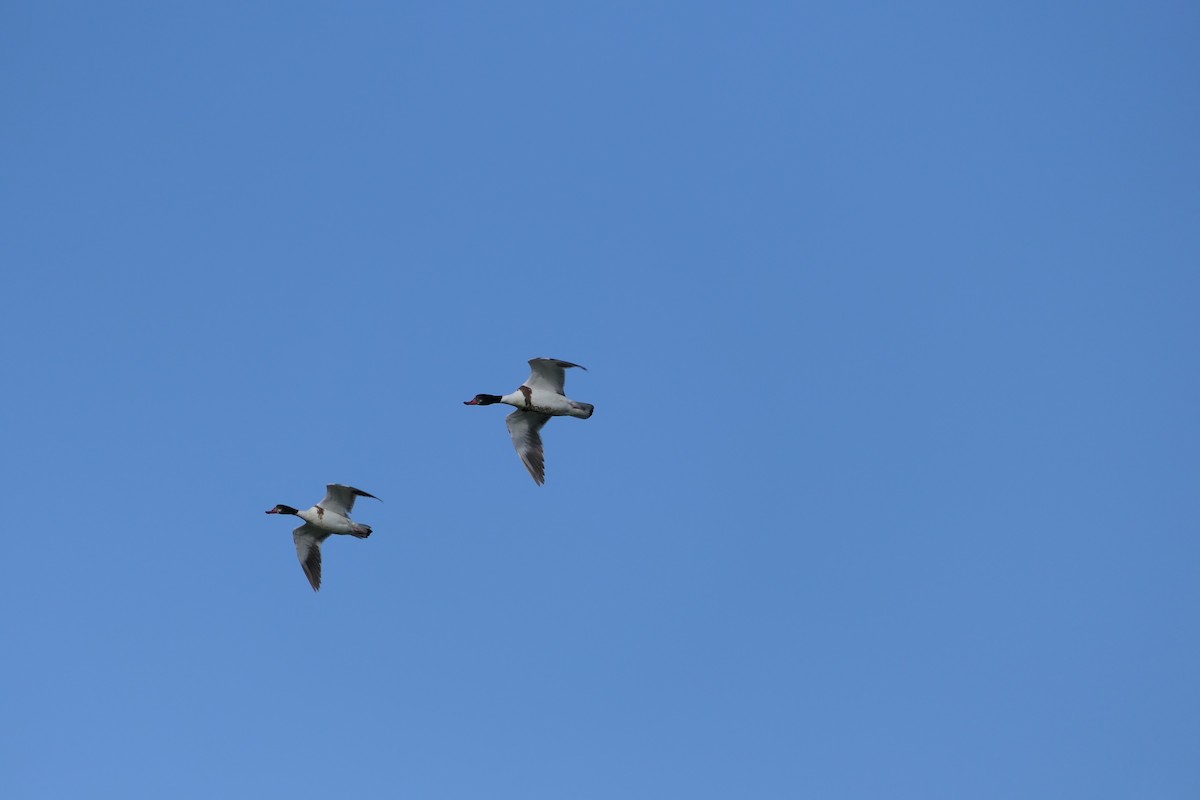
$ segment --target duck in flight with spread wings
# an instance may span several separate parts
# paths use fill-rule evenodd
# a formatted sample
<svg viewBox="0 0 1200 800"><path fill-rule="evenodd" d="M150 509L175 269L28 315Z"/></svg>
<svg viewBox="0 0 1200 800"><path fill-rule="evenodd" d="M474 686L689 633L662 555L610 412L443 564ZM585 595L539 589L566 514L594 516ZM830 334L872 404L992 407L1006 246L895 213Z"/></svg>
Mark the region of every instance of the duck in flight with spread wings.
<svg viewBox="0 0 1200 800"><path fill-rule="evenodd" d="M321 583L321 544L332 534L346 534L365 539L373 533L371 526L355 522L350 519L350 513L357 497L379 498L360 489L340 484L328 484L325 500L304 511L280 503L266 514L288 514L300 517L305 523L294 530L293 534L299 561L314 591L318 591Z"/></svg>
<svg viewBox="0 0 1200 800"><path fill-rule="evenodd" d="M513 406L518 409L507 416L506 423L517 453L537 484L542 485L545 479L544 454L540 432L551 416L569 416L586 419L593 415L594 405L568 399L564 393L565 369L575 367L586 368L573 363L551 358L534 358L528 362L532 369L531 375L516 391L504 396L478 394L464 405L486 405L501 403Z"/></svg>

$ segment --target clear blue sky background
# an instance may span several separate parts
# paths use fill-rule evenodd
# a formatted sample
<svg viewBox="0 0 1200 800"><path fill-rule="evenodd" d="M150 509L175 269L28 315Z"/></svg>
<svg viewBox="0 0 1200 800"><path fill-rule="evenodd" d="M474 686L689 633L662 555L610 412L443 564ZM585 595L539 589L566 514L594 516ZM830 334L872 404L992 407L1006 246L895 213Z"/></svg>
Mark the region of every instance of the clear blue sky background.
<svg viewBox="0 0 1200 800"><path fill-rule="evenodd" d="M1200 542L1197 538L1200 135L1195 2L1041 3L7 3L0 15L3 484L7 487L0 699L0 793L6 797L245 798L1194 798L1200 795ZM512 451L500 409L463 407L473 394L513 391L535 355L579 361L566 389L598 411L547 426L548 485L536 488ZM312 593L295 558L288 520L262 514L276 503L308 506L334 480L380 495L355 509L376 535L326 543L324 590Z"/></svg>

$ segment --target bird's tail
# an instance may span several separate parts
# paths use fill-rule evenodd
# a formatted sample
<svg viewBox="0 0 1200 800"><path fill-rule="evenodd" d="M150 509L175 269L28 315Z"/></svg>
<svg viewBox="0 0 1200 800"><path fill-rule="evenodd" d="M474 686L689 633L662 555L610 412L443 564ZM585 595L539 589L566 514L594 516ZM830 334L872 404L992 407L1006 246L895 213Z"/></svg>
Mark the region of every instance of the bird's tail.
<svg viewBox="0 0 1200 800"><path fill-rule="evenodd" d="M574 415L584 419L590 418L594 411L594 405L576 401L572 401L572 407L579 413Z"/></svg>
<svg viewBox="0 0 1200 800"><path fill-rule="evenodd" d="M371 526L364 524L356 523L352 523L352 529L351 534L359 538L366 538L370 536L372 532Z"/></svg>

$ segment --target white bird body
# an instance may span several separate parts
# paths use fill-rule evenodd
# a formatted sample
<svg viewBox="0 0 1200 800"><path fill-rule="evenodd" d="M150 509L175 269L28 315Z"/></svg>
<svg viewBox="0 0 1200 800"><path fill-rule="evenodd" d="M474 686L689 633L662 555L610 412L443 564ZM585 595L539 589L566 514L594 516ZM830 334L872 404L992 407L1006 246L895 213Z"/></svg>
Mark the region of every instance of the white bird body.
<svg viewBox="0 0 1200 800"><path fill-rule="evenodd" d="M335 510L327 509L319 504L307 510L298 511L296 515L312 526L330 534L347 534L365 536L370 534L370 527L352 521L349 517Z"/></svg>
<svg viewBox="0 0 1200 800"><path fill-rule="evenodd" d="M328 484L326 499L304 511L280 504L265 513L272 514L290 514L301 518L306 523L292 531L299 561L314 591L319 591L322 571L321 544L330 536L336 534L352 535L358 538L368 538L372 532L371 526L351 521L349 514L357 497L368 497L378 499L373 495L353 487L340 484Z"/></svg>
<svg viewBox="0 0 1200 800"><path fill-rule="evenodd" d="M520 389L501 398L500 402L513 406L523 411L529 411L550 416L569 416L586 419L591 416L594 408L590 405L573 401L559 393L538 389L532 389L524 384Z"/></svg>
<svg viewBox="0 0 1200 800"><path fill-rule="evenodd" d="M532 371L531 375L515 392L502 396L481 394L464 404L471 405L486 405L501 403L513 406L517 409L506 417L506 424L518 455L537 484L542 485L545 479L544 452L540 431L552 416L569 416L586 419L593 415L594 405L572 400L564 395L565 369L574 367L585 368L573 363L551 358L536 358L529 361Z"/></svg>

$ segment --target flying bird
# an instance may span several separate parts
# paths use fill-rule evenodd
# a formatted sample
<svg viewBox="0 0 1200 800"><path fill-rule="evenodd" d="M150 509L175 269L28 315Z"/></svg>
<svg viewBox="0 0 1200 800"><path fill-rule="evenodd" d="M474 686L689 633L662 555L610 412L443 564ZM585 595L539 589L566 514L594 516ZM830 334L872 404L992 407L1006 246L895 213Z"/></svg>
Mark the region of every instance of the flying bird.
<svg viewBox="0 0 1200 800"><path fill-rule="evenodd" d="M321 544L332 534L346 534L365 539L373 533L371 526L354 522L350 518L350 513L357 497L380 498L359 489L341 484L328 484L325 500L304 511L280 503L265 513L270 514L290 514L300 517L305 523L293 531L294 540L300 564L314 591L318 591L321 583Z"/></svg>
<svg viewBox="0 0 1200 800"><path fill-rule="evenodd" d="M537 484L542 485L545 479L544 452L540 432L551 416L569 416L585 419L592 417L594 409L592 404L570 400L564 393L565 369L576 367L587 369L580 365L552 358L535 358L528 361L533 371L528 379L514 392L503 396L480 394L463 404L470 405L488 405L502 402L518 409L507 416L506 423L518 455Z"/></svg>

